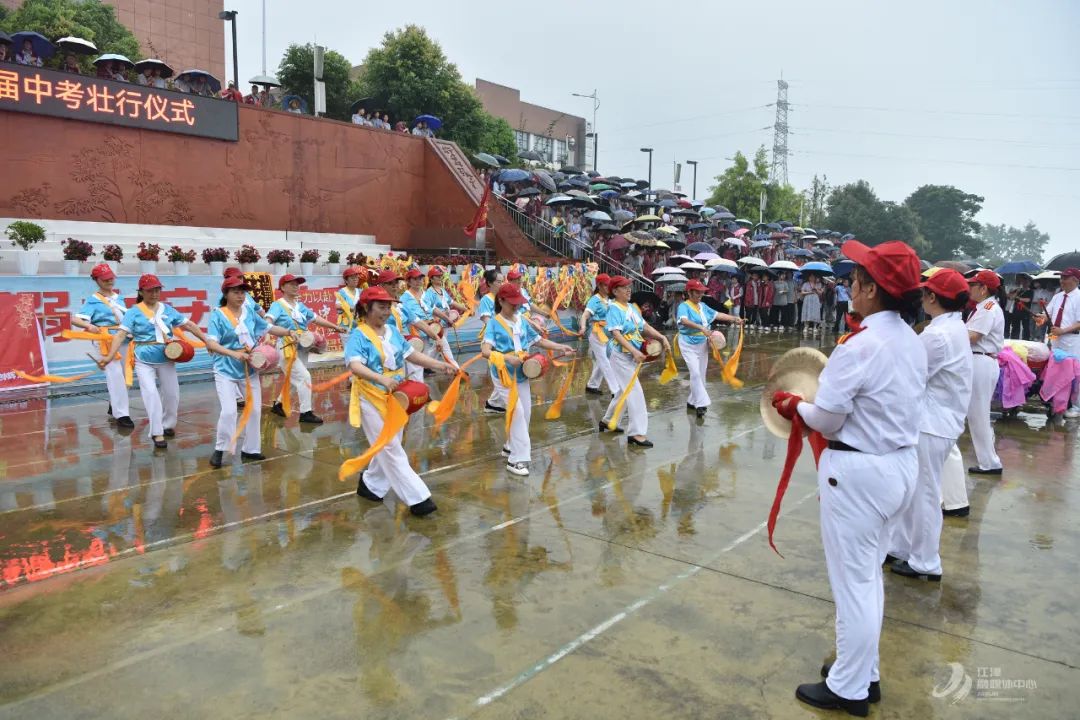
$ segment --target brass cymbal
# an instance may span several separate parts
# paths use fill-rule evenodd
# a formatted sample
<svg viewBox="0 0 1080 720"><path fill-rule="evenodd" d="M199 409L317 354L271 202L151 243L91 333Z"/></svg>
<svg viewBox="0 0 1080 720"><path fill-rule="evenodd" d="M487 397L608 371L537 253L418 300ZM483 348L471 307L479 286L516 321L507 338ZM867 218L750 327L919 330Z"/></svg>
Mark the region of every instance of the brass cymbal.
<svg viewBox="0 0 1080 720"><path fill-rule="evenodd" d="M775 364L763 389L759 409L766 428L775 435L782 438L790 437L791 422L780 416L771 405L774 392L781 391L797 394L810 403L815 398L819 383L819 377L827 361L827 356L813 348L801 347L787 351Z"/></svg>

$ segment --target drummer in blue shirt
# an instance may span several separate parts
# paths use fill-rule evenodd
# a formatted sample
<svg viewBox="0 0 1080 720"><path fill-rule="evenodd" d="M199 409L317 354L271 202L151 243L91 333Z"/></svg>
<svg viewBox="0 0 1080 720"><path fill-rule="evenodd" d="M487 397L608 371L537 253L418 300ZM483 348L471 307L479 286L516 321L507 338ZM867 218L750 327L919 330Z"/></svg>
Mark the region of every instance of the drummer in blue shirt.
<svg viewBox="0 0 1080 720"><path fill-rule="evenodd" d="M417 268L412 268L405 274L407 289L400 296L401 310L407 327L421 339L425 341L425 345L439 343L439 325L435 322L430 308L424 301L423 279L425 274ZM423 381L423 368L409 362L407 366L409 379ZM421 332L426 338L422 337Z"/></svg>
<svg viewBox="0 0 1080 720"><path fill-rule="evenodd" d="M431 313L443 327L443 331L439 340L438 346L444 359L452 364L457 365L450 347L447 336L449 330L454 324L457 318L453 313L464 313L467 308L460 303L456 302L444 286L444 273L441 267L435 266L428 270L428 286L423 295L423 303L431 309ZM429 349L434 352L434 345Z"/></svg>
<svg viewBox="0 0 1080 720"><path fill-rule="evenodd" d="M72 325L83 330L98 333L118 329L128 309L120 295L114 288L116 276L109 264L102 263L94 267L91 272L91 277L97 284L98 290L86 300L78 312L72 316ZM127 429L133 428L134 424L129 415L129 402L123 362L111 362L104 366L104 371L109 398L109 419L114 419L118 428ZM111 339L106 339L99 347L106 348L111 345Z"/></svg>
<svg viewBox="0 0 1080 720"><path fill-rule="evenodd" d="M697 417L704 417L711 402L705 383L705 379L710 351L709 341L718 342L723 339L723 334L711 328L713 322L724 321L741 325L743 320L727 314L717 312L702 302L707 287L698 280L694 279L687 283L686 288L688 299L680 303L675 314L679 333L677 342L690 374L690 392L687 402L687 407L695 410ZM719 340L713 341L716 336Z"/></svg>
<svg viewBox="0 0 1080 720"><path fill-rule="evenodd" d="M482 296L479 302L477 310L477 316L484 324L480 334L481 339L487 325L491 322L496 312L495 300L496 294L501 286L505 281L503 275L496 269L485 270L482 277L488 288L488 293ZM508 397L505 389L492 378L493 390L485 404L485 413L505 413Z"/></svg>

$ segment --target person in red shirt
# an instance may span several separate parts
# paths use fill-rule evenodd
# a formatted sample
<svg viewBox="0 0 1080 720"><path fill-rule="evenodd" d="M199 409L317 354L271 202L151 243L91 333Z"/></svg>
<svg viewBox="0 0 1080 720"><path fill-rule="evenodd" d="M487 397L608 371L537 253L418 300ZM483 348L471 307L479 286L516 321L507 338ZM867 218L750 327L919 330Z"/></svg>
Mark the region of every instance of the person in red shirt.
<svg viewBox="0 0 1080 720"><path fill-rule="evenodd" d="M221 96L224 99L240 103L244 102L244 98L241 92L236 87L235 83L229 82L228 87L222 91Z"/></svg>

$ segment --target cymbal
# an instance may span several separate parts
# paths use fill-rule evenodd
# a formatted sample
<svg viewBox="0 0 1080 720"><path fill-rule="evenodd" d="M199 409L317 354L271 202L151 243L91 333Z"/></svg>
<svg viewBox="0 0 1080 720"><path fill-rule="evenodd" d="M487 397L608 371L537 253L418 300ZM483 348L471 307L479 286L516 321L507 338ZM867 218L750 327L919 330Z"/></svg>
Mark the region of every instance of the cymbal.
<svg viewBox="0 0 1080 720"><path fill-rule="evenodd" d="M778 437L785 438L789 437L791 429L791 421L781 417L771 405L773 394L778 391L790 392L798 395L810 403L815 398L819 383L819 377L827 362L827 356L814 348L800 347L786 352L774 365L763 389L759 407L763 422L768 430Z"/></svg>

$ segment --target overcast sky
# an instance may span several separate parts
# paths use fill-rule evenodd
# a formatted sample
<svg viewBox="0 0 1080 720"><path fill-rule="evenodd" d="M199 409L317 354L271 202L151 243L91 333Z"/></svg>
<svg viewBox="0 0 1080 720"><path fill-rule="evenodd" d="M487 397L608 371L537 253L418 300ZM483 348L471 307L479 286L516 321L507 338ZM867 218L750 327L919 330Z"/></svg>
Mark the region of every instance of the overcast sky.
<svg viewBox="0 0 1080 720"><path fill-rule="evenodd" d="M570 95L598 90L599 171L642 178L648 173L642 146L654 147L653 186L672 186L672 161L699 160L697 194L701 198L738 149L750 155L761 143L771 150L777 79L782 75L790 84L789 182L803 190L816 172L834 185L866 178L883 199L901 201L920 184L950 184L986 198L980 221L1021 226L1031 219L1052 237L1047 256L1080 247L1070 229L1080 211L1080 118L1080 4L1071 0L1010 2L909 0L903 3L854 0L655 3L630 0L607 3L561 0L540 3L418 0L375 3L340 0L267 0L266 66L272 75L288 43L316 41L359 63L386 31L410 23L423 25L470 84L478 77L520 89L523 100L592 119L592 101ZM241 80L261 71L261 0L226 0L227 9L238 9ZM682 186L689 194L693 173L684 164Z"/></svg>

